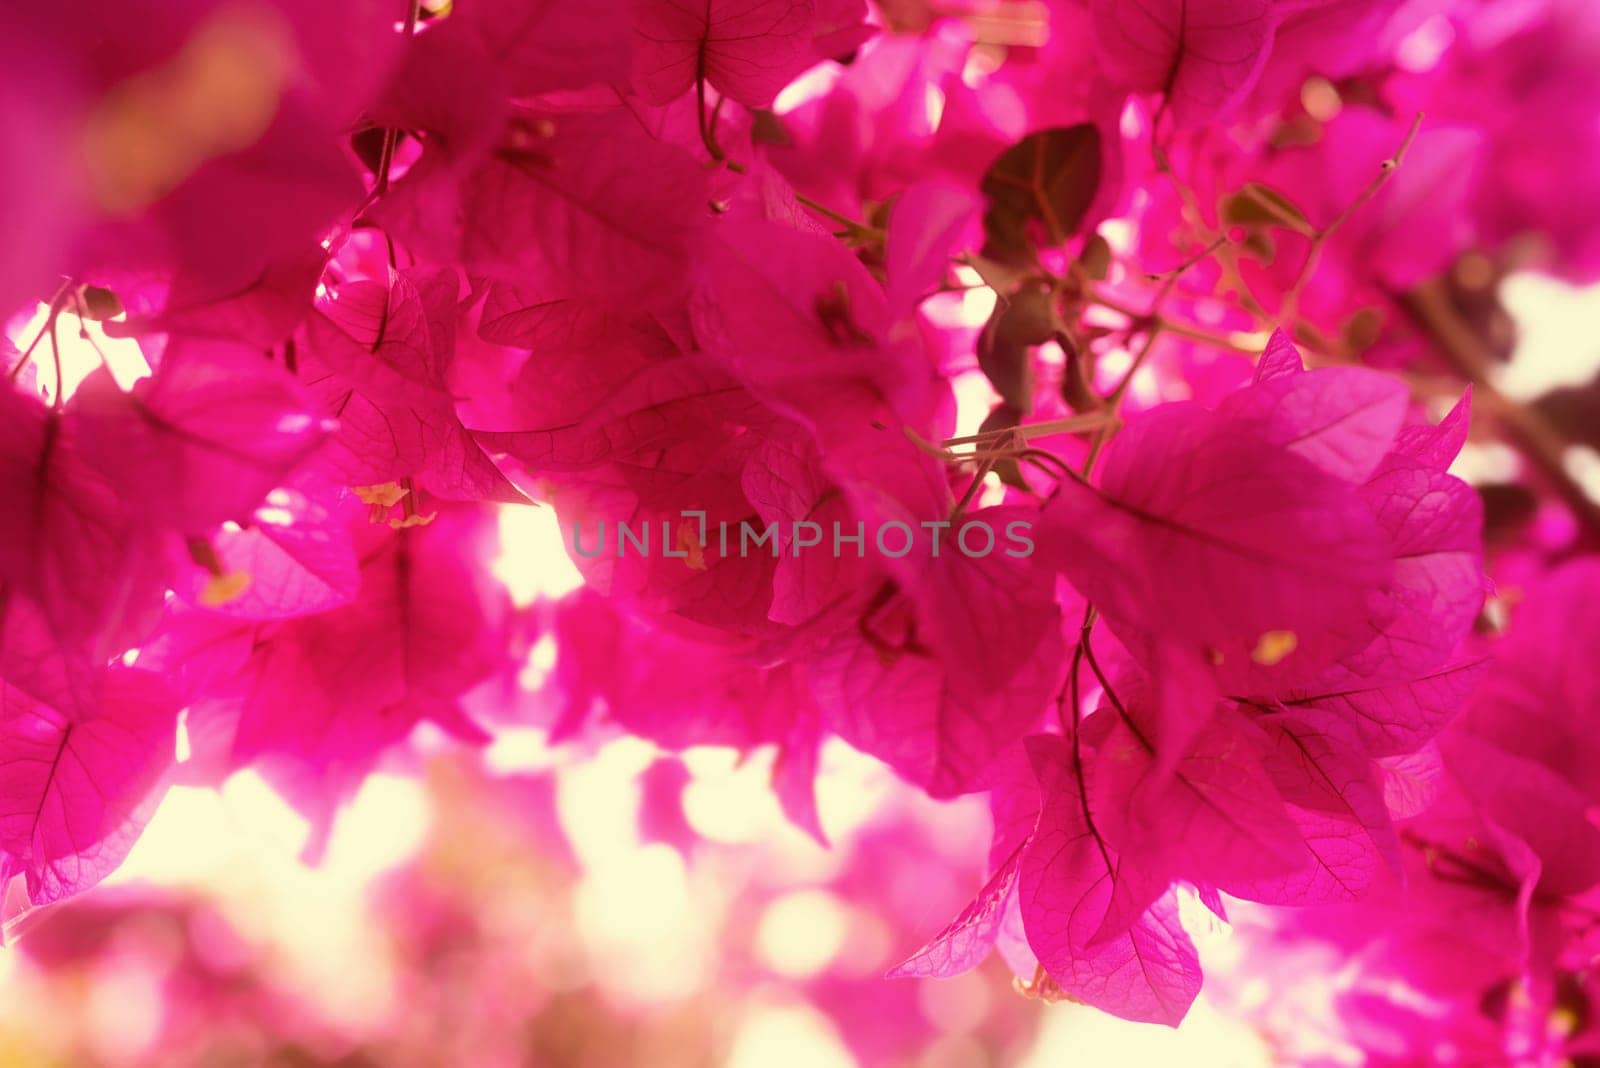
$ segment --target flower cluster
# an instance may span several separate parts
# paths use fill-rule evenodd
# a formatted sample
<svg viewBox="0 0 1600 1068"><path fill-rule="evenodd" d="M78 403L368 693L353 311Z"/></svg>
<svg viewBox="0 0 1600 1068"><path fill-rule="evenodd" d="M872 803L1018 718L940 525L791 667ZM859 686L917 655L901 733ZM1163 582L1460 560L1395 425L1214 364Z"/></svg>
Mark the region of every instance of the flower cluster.
<svg viewBox="0 0 1600 1068"><path fill-rule="evenodd" d="M1201 964L1177 913L1180 895L1261 920L1274 946L1338 945L1371 985L1403 980L1452 1010L1411 1015L1351 996L1349 1034L1371 1052L1444 1041L1520 1056L1570 1047L1596 913L1600 834L1593 826L1594 566L1578 562L1540 579L1505 640L1491 639L1522 586L1600 537L1600 510L1566 460L1596 411L1592 391L1522 405L1494 385L1512 341L1498 283L1514 270L1600 280L1600 18L1588 0L1173 0L926 4L916 0L465 0L27 5L0 41L0 139L17 148L0 161L0 310L37 324L0 348L0 865L40 904L86 890L122 860L167 783L213 784L251 767L327 830L339 806L379 763L403 762L424 722L471 746L533 721L580 759L588 742L620 729L662 746L775 747L773 787L792 821L823 839L813 788L819 745L836 735L937 799L987 791L995 819L989 879L969 907L896 973L948 976L999 948L1029 992L1175 1026L1201 989ZM515 604L491 567L503 510L553 507L585 585L566 597ZM68 331L135 339L149 370L130 382L107 360L75 386L62 368ZM1504 437L1523 458L1515 480L1477 488L1449 472L1470 437ZM539 701L516 685L531 647L548 637L557 652ZM1439 965L1466 908L1481 910L1468 963ZM662 532L655 551L625 551L630 531Z"/></svg>

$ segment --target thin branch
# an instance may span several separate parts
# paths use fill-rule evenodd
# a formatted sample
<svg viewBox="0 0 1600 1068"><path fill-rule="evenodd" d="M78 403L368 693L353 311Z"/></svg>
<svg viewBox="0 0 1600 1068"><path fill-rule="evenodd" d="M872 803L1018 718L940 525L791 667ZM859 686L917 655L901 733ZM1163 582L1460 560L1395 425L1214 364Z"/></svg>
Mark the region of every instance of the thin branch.
<svg viewBox="0 0 1600 1068"><path fill-rule="evenodd" d="M390 178L390 171L398 146L400 130L390 127L385 129L372 197L374 199L388 190ZM403 28L403 35L408 38L414 35L420 16L420 0L413 0L408 6L407 13Z"/></svg>
<svg viewBox="0 0 1600 1068"><path fill-rule="evenodd" d="M945 439L942 443L944 447L994 441L1013 434L1025 441L1035 438L1060 433L1075 433L1099 428L1109 421L1109 416L1104 411L1096 411L1064 418L1004 428L972 435Z"/></svg>
<svg viewBox="0 0 1600 1068"><path fill-rule="evenodd" d="M1435 343L1435 347L1460 376L1473 385L1474 401L1493 414L1505 430L1509 440L1549 481L1590 536L1600 540L1600 506L1566 468L1566 459L1571 443L1536 410L1504 395L1492 382L1493 357L1484 341L1455 313L1442 286L1432 282L1406 294L1390 294L1399 306Z"/></svg>
<svg viewBox="0 0 1600 1068"><path fill-rule="evenodd" d="M1162 281L1166 287L1171 287L1185 273L1194 266L1203 261L1220 248L1228 243L1226 235L1219 235L1177 267L1163 274L1146 275L1148 281Z"/></svg>
<svg viewBox="0 0 1600 1068"><path fill-rule="evenodd" d="M1379 172L1332 222L1315 234L1299 276L1284 297L1277 320L1280 324L1295 318L1301 293L1315 274L1329 238L1357 212L1374 198L1402 164L1407 153L1417 136L1424 119L1423 113L1419 112L1414 119L1406 135L1396 152L1380 164Z"/></svg>
<svg viewBox="0 0 1600 1068"><path fill-rule="evenodd" d="M62 367L59 350L58 335L59 308L54 308L50 316L48 325L55 377L54 395L52 399L52 409L60 409L64 394Z"/></svg>
<svg viewBox="0 0 1600 1068"><path fill-rule="evenodd" d="M706 81L704 67L703 48L697 63L695 84L697 111L697 123L699 135L704 146L714 162L722 162L726 157L716 140L713 125L714 119L708 117L706 102ZM720 113L720 99L717 107Z"/></svg>
<svg viewBox="0 0 1600 1068"><path fill-rule="evenodd" d="M1237 336L1216 332L1159 314L1160 302L1166 298L1164 292L1152 306L1151 310L1142 312L1130 306L1098 292L1086 292L1085 296L1088 302L1126 316L1135 323L1149 322L1159 327L1161 332L1186 338L1224 350L1254 355L1259 352L1259 346L1250 341L1239 340ZM1169 293L1174 275L1163 289Z"/></svg>
<svg viewBox="0 0 1600 1068"><path fill-rule="evenodd" d="M960 519L973 499L975 499L982 487L985 479L994 466L996 461L992 458L986 458L979 463L962 498L958 501L949 516L949 522L954 523Z"/></svg>
<svg viewBox="0 0 1600 1068"><path fill-rule="evenodd" d="M805 207L845 227L845 233L833 235L837 237L849 236L856 238L881 239L885 236L883 230L870 226L832 209L797 191L792 191L796 201ZM724 157L715 160L733 173L743 175L748 174L748 169L739 162Z"/></svg>
<svg viewBox="0 0 1600 1068"><path fill-rule="evenodd" d="M23 369L29 362L33 353L44 337L62 308L66 297L73 285L72 280L66 280L50 299L48 317L46 323L41 325L35 336L10 370L8 380L14 382L19 378Z"/></svg>
<svg viewBox="0 0 1600 1068"><path fill-rule="evenodd" d="M1133 358L1126 372L1106 400L1108 409L1114 413L1118 410L1136 374L1152 351L1161 331L1159 321L1154 321L1151 325L1143 345ZM1082 474L1086 480L1103 449L1113 435L1116 424L1107 424L1095 437L1091 445L1082 470Z"/></svg>
<svg viewBox="0 0 1600 1068"><path fill-rule="evenodd" d="M1204 215L1194 191L1179 180L1165 151L1154 145L1153 149L1158 173L1165 176L1180 200L1184 216L1197 235L1210 243L1217 238L1206 224ZM1268 320L1270 316L1250 289L1239 267L1236 247L1226 242L1218 247L1218 262L1222 269L1224 282L1232 288L1244 310L1261 320Z"/></svg>
<svg viewBox="0 0 1600 1068"><path fill-rule="evenodd" d="M1073 468L1059 457L1047 450L1035 448L1027 448L1016 454L1016 459L1030 462L1042 469L1046 464L1072 480L1088 486L1089 482L1084 474Z"/></svg>

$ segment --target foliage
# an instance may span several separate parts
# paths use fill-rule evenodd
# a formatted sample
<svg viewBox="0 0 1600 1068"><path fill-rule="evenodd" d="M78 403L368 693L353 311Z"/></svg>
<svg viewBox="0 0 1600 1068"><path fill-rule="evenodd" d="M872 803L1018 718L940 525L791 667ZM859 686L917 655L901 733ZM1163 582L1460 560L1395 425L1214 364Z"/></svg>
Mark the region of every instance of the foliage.
<svg viewBox="0 0 1600 1068"><path fill-rule="evenodd" d="M15 147L0 164L0 304L41 325L7 347L0 444L0 855L36 905L86 891L122 860L168 783L211 784L255 768L321 828L375 767L403 762L426 722L469 747L531 717L576 759L619 730L663 747L775 748L773 787L792 821L822 839L813 786L819 746L836 735L936 798L986 792L996 819L990 872L974 902L896 973L947 976L999 949L1028 993L1176 1026L1203 984L1178 902L1260 903L1264 946L1331 947L1363 978L1339 1009L1347 1040L1378 1061L1452 1042L1475 1058L1584 1056L1587 1013L1571 1005L1592 955L1600 876L1592 609L1600 512L1566 461L1596 422L1591 388L1523 406L1494 388L1506 344L1495 286L1512 270L1599 280L1600 20L1584 0L1394 4L1385 0L1074 0L929 8L913 0L475 1L407 8L403 0L184 2L25 6L0 42L0 136ZM586 586L565 598L514 603L491 569L500 509L554 508ZM1451 472L1469 437L1514 445L1527 508L1484 553L1485 494ZM102 367L73 389L61 368L70 326L136 339L150 370L130 386ZM556 642L547 702L504 700L536 640ZM969 551L971 532L1025 532L1026 551ZM727 540L748 525L778 532L754 553ZM655 552L627 552L621 527L658 534ZM1394 1003L1369 994L1397 981L1428 998Z"/></svg>

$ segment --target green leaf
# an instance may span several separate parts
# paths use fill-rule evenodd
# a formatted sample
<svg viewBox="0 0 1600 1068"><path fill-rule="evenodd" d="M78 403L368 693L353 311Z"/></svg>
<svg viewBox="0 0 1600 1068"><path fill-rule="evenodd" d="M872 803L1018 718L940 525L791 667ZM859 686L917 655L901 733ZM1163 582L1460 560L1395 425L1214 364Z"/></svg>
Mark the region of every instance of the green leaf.
<svg viewBox="0 0 1600 1068"><path fill-rule="evenodd" d="M1600 377L1588 383L1558 388L1547 393L1532 402L1532 408L1558 432L1571 443L1600 449Z"/></svg>
<svg viewBox="0 0 1600 1068"><path fill-rule="evenodd" d="M124 309L120 299L110 290L99 286L85 285L80 288L78 299L78 307L81 317L90 321L102 321L113 318L123 313Z"/></svg>
<svg viewBox="0 0 1600 1068"><path fill-rule="evenodd" d="M1283 194L1259 182L1250 182L1222 200L1220 212L1224 225L1238 225L1250 227L1271 226L1289 230L1310 237L1315 233L1302 211Z"/></svg>
<svg viewBox="0 0 1600 1068"><path fill-rule="evenodd" d="M987 170L980 187L989 204L983 220L987 239L982 253L988 258L1008 263L1033 263L1039 247L1062 247L1078 230L1099 188L1102 166L1100 133L1091 123L1033 132L1000 154Z"/></svg>
<svg viewBox="0 0 1600 1068"><path fill-rule="evenodd" d="M1484 514L1484 535L1487 542L1505 544L1520 536L1524 527L1536 517L1539 505L1538 498L1525 487L1511 483L1495 483L1475 486L1483 502Z"/></svg>
<svg viewBox="0 0 1600 1068"><path fill-rule="evenodd" d="M979 275L981 281L996 293L997 297L1002 301L1026 279L1033 276L1030 271L1012 264L1003 263L974 254L969 254L961 258L961 262L970 267Z"/></svg>
<svg viewBox="0 0 1600 1068"><path fill-rule="evenodd" d="M1033 374L1032 347L1053 338L1060 326L1051 291L1047 285L1035 281L999 302L979 336L977 348L978 365L996 391L1008 404L1025 413L1032 408Z"/></svg>
<svg viewBox="0 0 1600 1068"><path fill-rule="evenodd" d="M1088 277L1096 281L1103 281L1108 275L1112 257L1111 249L1108 242L1098 232L1089 237L1078 257L1078 263Z"/></svg>

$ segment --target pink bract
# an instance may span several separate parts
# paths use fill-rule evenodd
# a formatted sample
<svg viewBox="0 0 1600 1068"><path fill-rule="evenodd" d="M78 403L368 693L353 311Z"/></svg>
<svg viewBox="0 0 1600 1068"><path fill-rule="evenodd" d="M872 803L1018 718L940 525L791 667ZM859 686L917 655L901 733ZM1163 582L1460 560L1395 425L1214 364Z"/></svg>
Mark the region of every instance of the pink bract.
<svg viewBox="0 0 1600 1068"><path fill-rule="evenodd" d="M709 749L760 775L785 819L842 860L828 876L851 946L895 943L895 978L920 982L1004 963L1026 994L1176 1028L1199 998L1269 1036L1292 1035L1304 979L1346 1061L1583 1064L1595 1058L1600 904L1600 614L1599 383L1550 386L1516 337L1532 271L1576 284L1600 278L1600 18L1588 0L968 0L200 1L11 5L0 58L0 863L18 909L80 895L122 863L169 783L204 789L255 773L309 819L311 861L368 778L454 753L532 812L519 826L570 879L593 876L581 842L556 842L571 768L632 761L628 828L706 904L698 787ZM834 1017L863 1066L912 1061L941 994L875 984L887 957L849 977L817 973L790 986ZM879 792L840 800L837 766L853 749ZM744 931L779 892L776 877L739 908ZM1214 968L1209 926L1246 948ZM547 764L501 775L527 749Z"/></svg>

